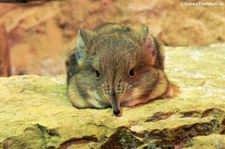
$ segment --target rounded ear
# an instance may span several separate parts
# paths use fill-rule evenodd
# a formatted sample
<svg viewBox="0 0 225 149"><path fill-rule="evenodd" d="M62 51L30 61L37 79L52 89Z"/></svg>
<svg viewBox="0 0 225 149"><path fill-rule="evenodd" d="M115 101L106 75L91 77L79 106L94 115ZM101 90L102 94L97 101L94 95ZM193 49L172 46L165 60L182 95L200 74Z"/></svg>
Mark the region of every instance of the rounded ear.
<svg viewBox="0 0 225 149"><path fill-rule="evenodd" d="M140 44L143 51L143 57L146 63L150 65L160 69L163 69L163 57L161 53L161 49L157 40L157 39L152 36L149 32L149 28L146 26L144 26L138 29L132 29L131 36L134 40Z"/></svg>
<svg viewBox="0 0 225 149"><path fill-rule="evenodd" d="M83 44L88 48L90 48L90 46L93 42L94 39L97 35L97 33L93 31L85 29L81 29L79 32L79 39L82 39L82 46Z"/></svg>
<svg viewBox="0 0 225 149"><path fill-rule="evenodd" d="M139 31L141 34L140 38L143 42L141 43L145 61L149 64L157 68L162 70L164 69L163 65L164 59L163 50L159 43L157 39L149 33L149 29L145 27Z"/></svg>
<svg viewBox="0 0 225 149"><path fill-rule="evenodd" d="M133 31L132 35L134 39L138 42L142 44L145 42L146 38L149 33L149 28L146 26L144 26L138 29L134 30Z"/></svg>
<svg viewBox="0 0 225 149"><path fill-rule="evenodd" d="M79 29L78 41L77 39L76 53L75 51L76 55L76 58L78 62L80 68L81 67L85 67L85 63L87 55L88 55L88 51L90 50L90 47L93 43L93 41L97 35L98 34L93 31L85 29L81 29L80 31Z"/></svg>

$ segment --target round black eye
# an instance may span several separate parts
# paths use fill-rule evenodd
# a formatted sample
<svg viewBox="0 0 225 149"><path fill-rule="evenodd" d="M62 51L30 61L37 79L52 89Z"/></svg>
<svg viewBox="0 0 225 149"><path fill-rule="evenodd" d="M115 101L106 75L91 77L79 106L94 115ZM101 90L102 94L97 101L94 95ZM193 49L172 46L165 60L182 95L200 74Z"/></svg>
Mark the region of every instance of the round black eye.
<svg viewBox="0 0 225 149"><path fill-rule="evenodd" d="M100 78L100 74L101 75L99 71L96 70L95 73L96 71L96 77L99 78Z"/></svg>
<svg viewBox="0 0 225 149"><path fill-rule="evenodd" d="M132 77L135 75L134 68L133 68L129 71L129 75Z"/></svg>

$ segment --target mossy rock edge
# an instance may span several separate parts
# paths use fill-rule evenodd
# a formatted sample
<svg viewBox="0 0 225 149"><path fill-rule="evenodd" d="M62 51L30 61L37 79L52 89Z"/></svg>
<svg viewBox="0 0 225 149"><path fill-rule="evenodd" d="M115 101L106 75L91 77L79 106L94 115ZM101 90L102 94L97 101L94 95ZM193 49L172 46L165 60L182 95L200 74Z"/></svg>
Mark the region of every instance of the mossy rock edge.
<svg viewBox="0 0 225 149"><path fill-rule="evenodd" d="M108 147L121 148L192 148L221 148L225 147L225 65L225 44L205 47L166 47L166 59L165 63L167 75L171 81L179 86L181 92L173 99L156 100L145 105L132 108L123 108L123 115L120 117L113 116L111 109L77 109L73 107L66 95L66 80L65 76L51 77L44 77L32 75L22 76L15 76L8 78L0 78L0 148L9 149L32 148L36 149L43 148L51 149L56 148L104 148Z"/></svg>

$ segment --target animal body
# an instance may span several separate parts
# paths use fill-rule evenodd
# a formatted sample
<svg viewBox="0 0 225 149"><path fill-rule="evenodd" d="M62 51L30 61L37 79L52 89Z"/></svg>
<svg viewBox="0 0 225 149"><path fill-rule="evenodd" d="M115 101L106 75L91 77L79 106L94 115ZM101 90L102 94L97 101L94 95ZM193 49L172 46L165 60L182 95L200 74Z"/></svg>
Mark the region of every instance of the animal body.
<svg viewBox="0 0 225 149"><path fill-rule="evenodd" d="M68 95L74 106L78 108L103 108L112 107L114 114L119 115L122 106L132 106L150 101L157 98L163 98L167 96L171 97L174 93L171 89L170 84L164 71L164 60L163 49L158 42L157 39L150 34L148 27L142 27L138 29L119 24L104 24L92 30L84 29L80 30L75 51L70 57L68 61L67 73Z"/></svg>

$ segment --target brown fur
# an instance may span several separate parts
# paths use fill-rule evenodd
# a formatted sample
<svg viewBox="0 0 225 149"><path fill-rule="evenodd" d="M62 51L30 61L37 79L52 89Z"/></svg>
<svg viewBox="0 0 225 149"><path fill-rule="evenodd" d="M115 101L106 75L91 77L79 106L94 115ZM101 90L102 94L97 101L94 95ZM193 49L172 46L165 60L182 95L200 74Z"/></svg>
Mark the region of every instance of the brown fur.
<svg viewBox="0 0 225 149"><path fill-rule="evenodd" d="M68 64L69 64L67 72L68 78L68 94L75 107L82 108L99 108L112 107L115 114L120 112L120 106L132 106L150 101L157 98L166 98L175 96L175 89L168 80L164 71L164 61L163 50L155 37L151 36L147 27L143 27L139 29L135 29L119 24L105 24L93 30L81 30L77 44L76 51L71 57Z"/></svg>

